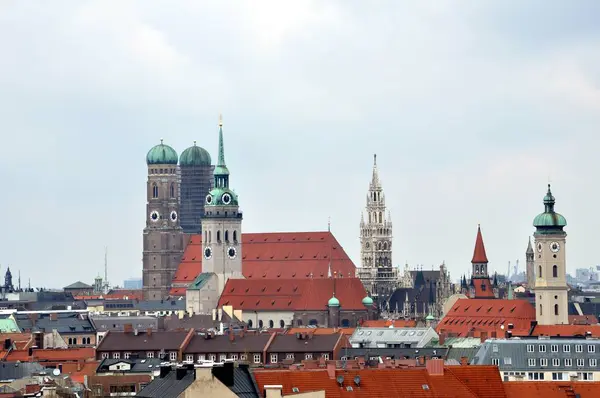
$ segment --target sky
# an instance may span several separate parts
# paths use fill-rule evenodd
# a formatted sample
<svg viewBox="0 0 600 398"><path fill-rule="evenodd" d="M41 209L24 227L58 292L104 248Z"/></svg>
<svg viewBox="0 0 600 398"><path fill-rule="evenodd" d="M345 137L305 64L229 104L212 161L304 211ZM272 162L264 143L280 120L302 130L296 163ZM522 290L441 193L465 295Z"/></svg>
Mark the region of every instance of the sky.
<svg viewBox="0 0 600 398"><path fill-rule="evenodd" d="M104 247L108 246L108 272L111 283L121 285L126 278L141 277L142 231L145 225L146 152L162 138L180 153L195 140L216 158L218 117L223 114L226 157L233 187L239 195L245 232L325 231L330 217L332 231L356 265L360 265L359 224L371 175L374 152L394 225L393 263L430 269L445 261L454 279L469 271L478 224L480 222L491 269L504 273L518 258L522 270L534 216L543 211L542 199L551 180L557 210L567 218L567 270L600 264L597 249L600 191L597 160L600 141L600 1L565 2L560 0L436 1L281 0L231 1L163 0L35 1L0 1L0 123L3 226L0 230L0 273L9 265L15 276L20 270L23 285L60 288L78 280L90 283L104 267Z"/></svg>

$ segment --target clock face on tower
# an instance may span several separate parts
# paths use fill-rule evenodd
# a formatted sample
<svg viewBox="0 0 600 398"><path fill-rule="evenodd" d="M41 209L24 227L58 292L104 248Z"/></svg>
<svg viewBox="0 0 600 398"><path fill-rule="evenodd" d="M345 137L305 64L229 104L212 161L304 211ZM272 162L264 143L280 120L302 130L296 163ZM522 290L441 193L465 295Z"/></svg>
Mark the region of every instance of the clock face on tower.
<svg viewBox="0 0 600 398"><path fill-rule="evenodd" d="M543 248L541 243L538 243L537 248L538 252L542 253L540 252L542 252L542 248Z"/></svg>
<svg viewBox="0 0 600 398"><path fill-rule="evenodd" d="M236 257L237 253L236 249L233 247L229 247L227 253L229 257L229 258L234 259Z"/></svg>
<svg viewBox="0 0 600 398"><path fill-rule="evenodd" d="M204 251L204 256L206 259L210 259L212 256L212 251L211 247L206 247Z"/></svg>
<svg viewBox="0 0 600 398"><path fill-rule="evenodd" d="M176 221L178 216L176 211L172 211L170 214L170 217L173 222L175 222Z"/></svg>
<svg viewBox="0 0 600 398"><path fill-rule="evenodd" d="M222 202L227 205L228 204L231 202L231 198L230 194L226 193L222 195Z"/></svg>
<svg viewBox="0 0 600 398"><path fill-rule="evenodd" d="M206 197L205 202L206 200L206 204L210 205L212 203L213 199L211 194L208 194Z"/></svg>
<svg viewBox="0 0 600 398"><path fill-rule="evenodd" d="M153 211L152 211L150 215L150 219L154 222L157 222L159 220L160 216L160 215L157 210Z"/></svg>
<svg viewBox="0 0 600 398"><path fill-rule="evenodd" d="M553 242L550 244L550 248L552 252L556 253L560 250L560 246L558 242Z"/></svg>

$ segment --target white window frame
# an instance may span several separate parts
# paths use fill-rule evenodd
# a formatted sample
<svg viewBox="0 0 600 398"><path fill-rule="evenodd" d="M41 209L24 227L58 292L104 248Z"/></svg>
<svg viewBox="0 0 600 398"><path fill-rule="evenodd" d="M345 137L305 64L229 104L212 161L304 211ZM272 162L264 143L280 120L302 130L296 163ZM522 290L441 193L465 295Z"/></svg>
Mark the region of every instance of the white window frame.
<svg viewBox="0 0 600 398"><path fill-rule="evenodd" d="M322 355L325 360L329 360L329 353L326 353Z"/></svg>
<svg viewBox="0 0 600 398"><path fill-rule="evenodd" d="M585 359L583 358L577 358L577 367L584 367L585 365Z"/></svg>
<svg viewBox="0 0 600 398"><path fill-rule="evenodd" d="M551 347L551 352L553 353L557 353L558 351L558 344L552 344Z"/></svg>
<svg viewBox="0 0 600 398"><path fill-rule="evenodd" d="M495 366L499 366L499 358L492 358L491 360L491 364Z"/></svg>
<svg viewBox="0 0 600 398"><path fill-rule="evenodd" d="M528 366L531 367L535 367L536 365L536 359L534 358L528 358Z"/></svg>
<svg viewBox="0 0 600 398"><path fill-rule="evenodd" d="M113 352L113 359L120 359L120 352Z"/></svg>
<svg viewBox="0 0 600 398"><path fill-rule="evenodd" d="M240 360L245 361L247 360L247 354L241 354L240 359Z"/></svg>
<svg viewBox="0 0 600 398"><path fill-rule="evenodd" d="M186 361L191 362L193 362L194 355L192 354L186 354Z"/></svg>
<svg viewBox="0 0 600 398"><path fill-rule="evenodd" d="M309 353L305 354L305 359L307 360L311 360L313 359L313 355L312 353Z"/></svg>
<svg viewBox="0 0 600 398"><path fill-rule="evenodd" d="M260 354L254 354L253 359L255 364L260 364L261 362L261 358Z"/></svg>
<svg viewBox="0 0 600 398"><path fill-rule="evenodd" d="M560 365L560 358L552 358L552 366L557 367L561 366Z"/></svg>
<svg viewBox="0 0 600 398"><path fill-rule="evenodd" d="M548 358L540 358L540 367L547 367L548 365Z"/></svg>
<svg viewBox="0 0 600 398"><path fill-rule="evenodd" d="M273 363L278 363L278 355L277 353L273 353L271 354L270 355L270 362Z"/></svg>
<svg viewBox="0 0 600 398"><path fill-rule="evenodd" d="M169 354L169 359L172 361L176 361L177 359L177 352L175 351L171 351Z"/></svg>
<svg viewBox="0 0 600 398"><path fill-rule="evenodd" d="M595 353L596 350L594 349L596 348L595 345L589 344L588 347L588 353Z"/></svg>
<svg viewBox="0 0 600 398"><path fill-rule="evenodd" d="M575 345L575 352L578 353L582 353L583 351L583 346L582 344L579 344Z"/></svg>
<svg viewBox="0 0 600 398"><path fill-rule="evenodd" d="M286 359L289 360L294 360L294 354L292 353L287 353L286 355Z"/></svg>
<svg viewBox="0 0 600 398"><path fill-rule="evenodd" d="M567 352L567 353L571 352L571 346L567 344L563 345L563 352Z"/></svg>
<svg viewBox="0 0 600 398"><path fill-rule="evenodd" d="M209 359L210 360L214 362L215 362L217 357L216 354L210 354Z"/></svg>
<svg viewBox="0 0 600 398"><path fill-rule="evenodd" d="M590 358L589 361L589 366L592 368L596 368L597 366L597 359L595 358Z"/></svg>
<svg viewBox="0 0 600 398"><path fill-rule="evenodd" d="M231 354L230 356L232 360L237 361L238 359L238 354Z"/></svg>
<svg viewBox="0 0 600 398"><path fill-rule="evenodd" d="M565 367L572 367L572 359L570 358L565 358Z"/></svg>
<svg viewBox="0 0 600 398"><path fill-rule="evenodd" d="M129 359L131 355L131 353L129 352L125 352L123 356L125 360L126 359Z"/></svg>
<svg viewBox="0 0 600 398"><path fill-rule="evenodd" d="M101 353L101 358L104 359L108 359L109 357L109 353L105 352Z"/></svg>
<svg viewBox="0 0 600 398"><path fill-rule="evenodd" d="M154 358L154 353L153 351L150 351L146 352L146 358Z"/></svg>
<svg viewBox="0 0 600 398"><path fill-rule="evenodd" d="M527 347L527 352L530 353L531 353L535 352L534 345L532 344L528 344Z"/></svg>
<svg viewBox="0 0 600 398"><path fill-rule="evenodd" d="M205 361L205 354L199 354L198 356L198 360L201 361Z"/></svg>
<svg viewBox="0 0 600 398"><path fill-rule="evenodd" d="M539 350L539 352L546 352L546 345L544 344L540 344L538 348Z"/></svg>
<svg viewBox="0 0 600 398"><path fill-rule="evenodd" d="M227 355L225 354L220 354L219 359L220 362L225 362L226 358L227 360Z"/></svg>

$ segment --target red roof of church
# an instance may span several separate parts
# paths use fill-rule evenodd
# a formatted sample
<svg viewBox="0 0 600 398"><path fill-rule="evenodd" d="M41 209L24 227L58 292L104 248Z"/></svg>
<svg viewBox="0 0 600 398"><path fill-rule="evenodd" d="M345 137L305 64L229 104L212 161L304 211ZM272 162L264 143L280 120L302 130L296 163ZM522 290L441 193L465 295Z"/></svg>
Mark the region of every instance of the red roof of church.
<svg viewBox="0 0 600 398"><path fill-rule="evenodd" d="M325 232L292 232L270 233L242 233L242 273L248 279L285 279L328 278L328 266L331 264L331 271L346 278L355 276L355 265L330 231ZM202 270L202 246L201 235L191 235L179 266L172 282L174 286L170 293L175 296L184 295L187 284L191 283Z"/></svg>
<svg viewBox="0 0 600 398"><path fill-rule="evenodd" d="M481 278L474 278L473 276L472 281L475 291L474 298L479 299L494 299L495 297L492 284L489 277Z"/></svg>
<svg viewBox="0 0 600 398"><path fill-rule="evenodd" d="M473 256L472 261L472 263L488 263L488 261L482 236L480 226L478 226L478 230L477 234L475 247Z"/></svg>
<svg viewBox="0 0 600 398"><path fill-rule="evenodd" d="M217 306L232 305L234 309L238 309L254 311L260 310L287 311L322 310L327 309L327 303L334 293L334 281L335 283L335 296L340 302L340 309L345 310L365 310L362 300L368 294L358 278L305 278L301 279L229 279L226 284Z"/></svg>
<svg viewBox="0 0 600 398"><path fill-rule="evenodd" d="M474 337L480 337L482 332L487 333L490 338L490 333L495 332L498 337L503 337L505 331L509 330L509 324L513 324L513 335L527 335L531 327L531 322L536 319L535 309L527 300L479 299L459 299L438 324L436 328L436 332L454 335L458 337L465 337L470 334Z"/></svg>
<svg viewBox="0 0 600 398"><path fill-rule="evenodd" d="M523 397L532 398L563 398L576 397L578 393L581 398L594 397L600 396L600 383L596 382L582 381L578 382L566 381L558 381L560 382L550 381L537 382L529 381L518 381L513 382L505 382L504 386L507 398L519 398Z"/></svg>
<svg viewBox="0 0 600 398"><path fill-rule="evenodd" d="M581 336L585 336L587 332L590 332L592 337L596 338L600 337L600 325L536 325L536 326L531 333L532 336L548 336L555 337L559 336L564 337Z"/></svg>

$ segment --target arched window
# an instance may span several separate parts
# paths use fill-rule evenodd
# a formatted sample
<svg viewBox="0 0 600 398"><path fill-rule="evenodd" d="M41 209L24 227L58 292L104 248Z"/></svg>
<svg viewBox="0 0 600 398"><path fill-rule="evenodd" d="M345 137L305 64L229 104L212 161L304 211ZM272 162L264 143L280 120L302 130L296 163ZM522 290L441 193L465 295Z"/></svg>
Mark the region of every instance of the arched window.
<svg viewBox="0 0 600 398"><path fill-rule="evenodd" d="M220 231L217 231L217 233L216 238L218 243L222 242L221 241L221 238Z"/></svg>
<svg viewBox="0 0 600 398"><path fill-rule="evenodd" d="M212 235L211 231L208 231L208 242L210 243L212 240Z"/></svg>
<svg viewBox="0 0 600 398"><path fill-rule="evenodd" d="M280 326L280 328L284 328L285 327L285 323L284 320L280 320L279 324Z"/></svg>
<svg viewBox="0 0 600 398"><path fill-rule="evenodd" d="M237 243L237 232L235 229L233 232L233 242L236 243Z"/></svg>
<svg viewBox="0 0 600 398"><path fill-rule="evenodd" d="M341 323L341 327L347 328L350 327L350 321L347 319L342 319Z"/></svg>
<svg viewBox="0 0 600 398"><path fill-rule="evenodd" d="M158 187L155 182L152 187L152 197L154 198L158 198L158 192L159 194Z"/></svg>
<svg viewBox="0 0 600 398"><path fill-rule="evenodd" d="M382 223L382 214L383 213L379 212L379 223Z"/></svg>
<svg viewBox="0 0 600 398"><path fill-rule="evenodd" d="M542 278L542 266L539 266L538 269L538 277L541 278Z"/></svg>
<svg viewBox="0 0 600 398"><path fill-rule="evenodd" d="M274 326L274 322L273 320L269 320L269 328L273 328Z"/></svg>
<svg viewBox="0 0 600 398"><path fill-rule="evenodd" d="M204 234L204 242L208 242L208 233L205 229Z"/></svg>
<svg viewBox="0 0 600 398"><path fill-rule="evenodd" d="M262 330L263 326L263 321L261 320L259 320L259 328L261 328Z"/></svg>
<svg viewBox="0 0 600 398"><path fill-rule="evenodd" d="M557 265L553 265L553 277L556 278L558 277L558 269Z"/></svg>
<svg viewBox="0 0 600 398"><path fill-rule="evenodd" d="M170 197L173 198L175 197L175 184L173 183L171 183L170 188Z"/></svg>
<svg viewBox="0 0 600 398"><path fill-rule="evenodd" d="M68 344L71 345L72 343L72 338L68 338Z"/></svg>
<svg viewBox="0 0 600 398"><path fill-rule="evenodd" d="M253 325L253 323L251 319L249 320L248 320L247 324L249 329L251 329Z"/></svg>
<svg viewBox="0 0 600 398"><path fill-rule="evenodd" d="M224 234L224 236L225 242L229 242L229 235L227 229Z"/></svg>
<svg viewBox="0 0 600 398"><path fill-rule="evenodd" d="M540 315L543 315L543 307L541 303L539 306Z"/></svg>
<svg viewBox="0 0 600 398"><path fill-rule="evenodd" d="M558 304L555 304L554 307L554 313L557 317L559 314L559 308Z"/></svg>

